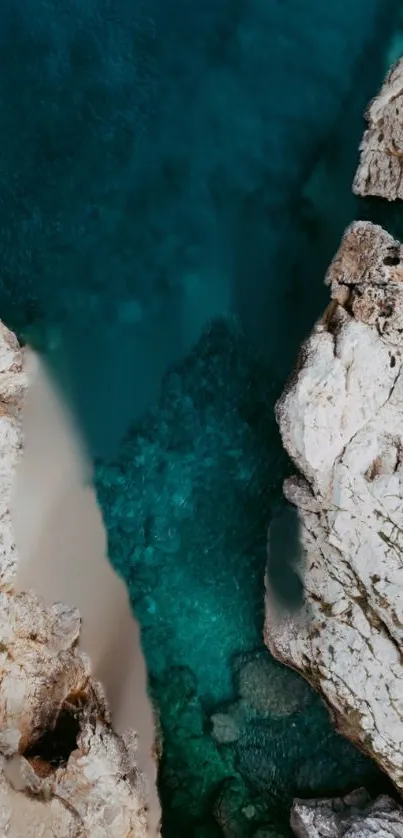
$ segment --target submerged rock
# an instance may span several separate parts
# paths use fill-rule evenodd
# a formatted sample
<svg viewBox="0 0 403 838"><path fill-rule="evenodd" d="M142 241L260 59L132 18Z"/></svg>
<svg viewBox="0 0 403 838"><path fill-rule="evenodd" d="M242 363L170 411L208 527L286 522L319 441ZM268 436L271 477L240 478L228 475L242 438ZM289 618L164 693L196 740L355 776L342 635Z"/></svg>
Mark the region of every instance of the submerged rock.
<svg viewBox="0 0 403 838"><path fill-rule="evenodd" d="M213 736L217 743L225 745L237 742L241 737L245 740L247 729L251 730L256 722L271 723L305 711L314 702L314 694L305 681L286 668L279 666L263 649L240 655L234 665L234 685L237 698L219 711L212 714L211 719Z"/></svg>

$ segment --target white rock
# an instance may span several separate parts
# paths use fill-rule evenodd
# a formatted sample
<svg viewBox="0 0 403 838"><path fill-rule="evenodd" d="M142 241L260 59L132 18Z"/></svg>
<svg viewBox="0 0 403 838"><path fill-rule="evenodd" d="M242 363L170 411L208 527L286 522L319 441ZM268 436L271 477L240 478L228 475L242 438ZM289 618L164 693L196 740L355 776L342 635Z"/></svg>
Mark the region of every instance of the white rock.
<svg viewBox="0 0 403 838"><path fill-rule="evenodd" d="M80 615L76 609L60 603L49 608L34 593L14 595L12 588L18 559L11 527L10 506L15 473L22 447L21 414L27 387L25 356L15 337L0 322L0 727L0 834L12 838L80 838L86 835L97 838L146 838L148 817L145 787L136 763L135 741L124 740L113 732L101 686L92 679L88 658L79 651ZM63 718L71 729L62 733L61 726Z"/></svg>
<svg viewBox="0 0 403 838"><path fill-rule="evenodd" d="M267 584L265 639L270 650L277 658L301 672L323 695L332 712L338 730L377 760L399 789L403 789L403 387L402 364L403 330L403 249L381 227L357 221L346 232L340 248L328 272L327 281L331 288L332 302L303 347L297 369L276 409L282 440L301 475L286 482L285 496L298 507L302 526L301 537L306 554L304 576L306 605L296 617L278 613Z"/></svg>
<svg viewBox="0 0 403 838"><path fill-rule="evenodd" d="M391 201L403 198L403 61L401 57L389 72L379 94L371 103L366 114L368 128L365 132L360 148L361 155L352 190L358 195L383 197Z"/></svg>
<svg viewBox="0 0 403 838"><path fill-rule="evenodd" d="M294 800L291 816L291 826L297 838L372 838L403 838L403 812L391 798L383 796L372 802L364 790L360 789L343 798L317 801L309 800Z"/></svg>

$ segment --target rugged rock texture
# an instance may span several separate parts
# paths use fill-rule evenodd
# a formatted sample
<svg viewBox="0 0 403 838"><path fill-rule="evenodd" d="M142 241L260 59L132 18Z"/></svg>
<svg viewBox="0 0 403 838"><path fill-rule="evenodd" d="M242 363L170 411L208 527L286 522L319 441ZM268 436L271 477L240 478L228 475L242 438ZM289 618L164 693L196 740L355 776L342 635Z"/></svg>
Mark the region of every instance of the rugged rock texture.
<svg viewBox="0 0 403 838"><path fill-rule="evenodd" d="M376 196L385 198L391 201L403 198L403 57L392 68L388 74L379 94L372 102L368 108L367 115L368 128L365 133L360 147L361 157L353 185L353 189L356 194L362 196Z"/></svg>
<svg viewBox="0 0 403 838"><path fill-rule="evenodd" d="M269 649L277 658L302 673L324 697L332 712L337 728L379 763L399 789L403 789L403 704L402 695L403 661L402 651L403 631L403 387L402 364L403 328L403 248L378 226L358 221L347 230L326 278L333 300L302 349L297 369L275 410L284 445L301 474L285 482L285 496L299 509L304 560L305 605L296 617L278 613L267 586L265 637Z"/></svg>
<svg viewBox="0 0 403 838"><path fill-rule="evenodd" d="M76 610L60 604L48 608L33 594L13 595L12 586L17 559L10 522L10 494L21 445L21 410L27 385L24 356L14 336L0 323L0 680L0 833L11 838L87 838L140 838L147 835L147 809L142 781L135 763L135 737L125 742L112 731L102 689L91 678L89 661L77 648L80 629L80 616Z"/></svg>
<svg viewBox="0 0 403 838"><path fill-rule="evenodd" d="M403 812L390 797L382 796L372 803L365 790L360 789L345 797L331 800L315 801L305 801L299 800L294 802L291 818L291 825L295 834L299 838L370 838L374 836L378 838L403 838Z"/></svg>

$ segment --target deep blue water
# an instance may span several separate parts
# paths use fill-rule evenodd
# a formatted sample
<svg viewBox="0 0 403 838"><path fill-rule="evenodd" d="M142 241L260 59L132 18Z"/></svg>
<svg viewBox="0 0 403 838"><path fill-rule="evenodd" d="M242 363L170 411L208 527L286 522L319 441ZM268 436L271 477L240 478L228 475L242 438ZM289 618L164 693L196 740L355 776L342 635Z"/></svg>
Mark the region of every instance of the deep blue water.
<svg viewBox="0 0 403 838"><path fill-rule="evenodd" d="M397 18L401 0L339 0L333 3L312 0L105 0L3 0L0 22L0 92L1 114L0 171L0 304L4 318L44 346L77 409L92 452L111 456L134 418L157 399L165 367L190 351L207 319L231 309L238 313L250 339L281 376L289 372L298 343L320 308L318 297L323 269L350 214L349 193L365 103L375 91L383 72L386 44ZM333 220L330 240L316 212L317 236L306 238L311 219L303 193L313 167L327 148L337 172L337 196L330 207L328 191L322 196ZM110 399L104 403L104 378L108 377ZM62 344L55 349L55 330Z"/></svg>

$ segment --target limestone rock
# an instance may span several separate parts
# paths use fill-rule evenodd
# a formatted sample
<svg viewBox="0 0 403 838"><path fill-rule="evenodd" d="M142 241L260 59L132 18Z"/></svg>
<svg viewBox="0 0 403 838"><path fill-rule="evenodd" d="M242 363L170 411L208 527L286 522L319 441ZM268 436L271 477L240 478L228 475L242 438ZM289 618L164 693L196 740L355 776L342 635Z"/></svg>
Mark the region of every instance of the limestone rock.
<svg viewBox="0 0 403 838"><path fill-rule="evenodd" d="M364 789L360 789L342 798L318 801L308 800L294 800L291 817L291 825L295 835L299 838L369 838L374 835L378 838L401 838L403 834L403 812L392 799L385 796L380 797L372 802Z"/></svg>
<svg viewBox="0 0 403 838"><path fill-rule="evenodd" d="M403 198L403 57L390 70L379 94L370 104L366 116L368 126L360 146L360 161L353 184L353 190L357 195L382 197L392 201Z"/></svg>
<svg viewBox="0 0 403 838"><path fill-rule="evenodd" d="M285 495L299 510L304 558L305 605L296 616L279 613L267 584L265 640L274 656L303 674L321 694L330 708L338 729L377 761L399 789L403 789L403 553L403 387L402 364L403 332L403 247L378 226L358 221L347 230L326 280L331 289L332 302L303 347L297 368L275 410L285 448L298 468L299 478L290 478L285 485Z"/></svg>
<svg viewBox="0 0 403 838"><path fill-rule="evenodd" d="M279 665L268 655L266 650L259 650L241 654L234 662L234 690L237 697L211 716L212 734L217 743L227 745L239 741L256 721L290 716L308 706L312 701L312 693L305 681Z"/></svg>
<svg viewBox="0 0 403 838"><path fill-rule="evenodd" d="M11 489L22 444L21 411L27 386L25 356L14 336L0 323L0 682L0 833L11 838L126 838L141 838L147 836L147 804L143 781L136 766L136 740L128 734L126 741L114 734L101 686L92 679L89 660L79 651L80 615L74 608L61 604L47 607L34 593L14 595L12 585L18 558L13 539L10 516Z"/></svg>
<svg viewBox="0 0 403 838"><path fill-rule="evenodd" d="M11 585L15 571L17 559L17 553L12 535L10 509L10 501L13 482L20 449L22 444L20 424L23 401L28 382L23 356L16 338L0 321L0 479L1 483L0 502L0 580L2 587Z"/></svg>

